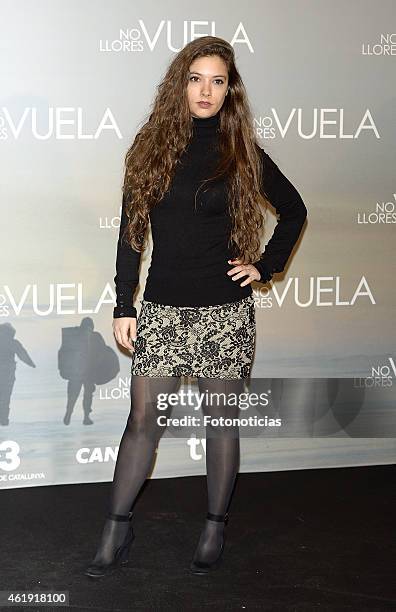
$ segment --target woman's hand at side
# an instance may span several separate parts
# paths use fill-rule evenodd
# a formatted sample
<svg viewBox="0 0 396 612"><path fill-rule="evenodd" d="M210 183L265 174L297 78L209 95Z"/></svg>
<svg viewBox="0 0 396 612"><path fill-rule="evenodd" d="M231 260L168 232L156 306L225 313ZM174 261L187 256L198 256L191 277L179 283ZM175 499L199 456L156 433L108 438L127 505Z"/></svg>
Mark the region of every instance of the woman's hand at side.
<svg viewBox="0 0 396 612"><path fill-rule="evenodd" d="M245 264L239 259L228 260L228 262L234 265L234 267L226 273L233 278L231 279L234 281L245 276L249 277L240 284L241 287L249 284L254 280L258 281L261 279L261 275L257 268L252 264Z"/></svg>
<svg viewBox="0 0 396 612"><path fill-rule="evenodd" d="M136 323L137 319L130 317L121 317L113 319L113 332L116 339L118 343L129 350L133 352L135 350L132 342L136 342Z"/></svg>

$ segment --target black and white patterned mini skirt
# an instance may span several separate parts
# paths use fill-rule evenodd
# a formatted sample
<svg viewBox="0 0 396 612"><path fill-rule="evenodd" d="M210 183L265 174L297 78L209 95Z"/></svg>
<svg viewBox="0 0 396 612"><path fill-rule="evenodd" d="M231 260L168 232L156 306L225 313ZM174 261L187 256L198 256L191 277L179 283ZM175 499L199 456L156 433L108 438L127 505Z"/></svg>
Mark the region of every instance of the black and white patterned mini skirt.
<svg viewBox="0 0 396 612"><path fill-rule="evenodd" d="M256 337L256 324L254 298L252 294L240 300L219 305L198 307L164 305L141 299L141 309L137 320L135 349L132 353L131 375L156 376L185 376L228 379L249 378Z"/></svg>

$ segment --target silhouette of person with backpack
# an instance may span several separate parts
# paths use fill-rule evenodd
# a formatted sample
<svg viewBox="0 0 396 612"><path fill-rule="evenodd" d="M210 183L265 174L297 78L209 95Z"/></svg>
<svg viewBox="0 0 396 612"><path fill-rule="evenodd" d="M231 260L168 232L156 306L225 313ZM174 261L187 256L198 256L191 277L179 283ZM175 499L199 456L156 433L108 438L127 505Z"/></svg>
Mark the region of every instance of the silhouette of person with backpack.
<svg viewBox="0 0 396 612"><path fill-rule="evenodd" d="M82 403L84 415L83 424L88 425L94 424L90 416L92 409L93 396L97 384L103 384L114 378L119 371L119 361L114 351L106 345L100 333L94 331L94 323L91 317L84 317L79 326L74 327L62 328L62 345L58 352L58 366L61 377L68 380L67 391L67 403L63 423L69 426L74 407L82 389L84 387L83 399Z"/></svg>

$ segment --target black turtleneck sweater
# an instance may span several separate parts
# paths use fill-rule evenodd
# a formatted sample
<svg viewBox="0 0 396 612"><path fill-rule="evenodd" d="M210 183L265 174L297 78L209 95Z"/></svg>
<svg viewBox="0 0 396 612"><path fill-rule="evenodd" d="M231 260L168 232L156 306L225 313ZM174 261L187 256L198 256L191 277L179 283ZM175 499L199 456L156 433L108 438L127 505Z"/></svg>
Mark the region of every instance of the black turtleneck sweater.
<svg viewBox="0 0 396 612"><path fill-rule="evenodd" d="M153 247L143 299L165 305L186 306L205 306L222 304L239 300L253 293L251 285L239 286L247 277L234 280L226 272L235 266L228 263L228 259L233 259L233 254L227 245L232 223L227 208L224 179L203 185L195 198L196 191L202 180L211 176L217 159L216 146L220 115L220 110L216 115L205 118L193 118L193 136L177 167L170 190L150 211ZM273 233L259 261L254 264L261 276L259 282L264 283L270 279L273 273L282 271L297 240L307 214L307 210L299 193L268 155L260 148L263 159L263 190L280 217ZM114 318L127 317L136 317L137 313L133 303L133 296L139 281L139 270L141 255L120 239L128 221L123 197L121 221L117 247L115 284L116 288L117 303L113 313Z"/></svg>

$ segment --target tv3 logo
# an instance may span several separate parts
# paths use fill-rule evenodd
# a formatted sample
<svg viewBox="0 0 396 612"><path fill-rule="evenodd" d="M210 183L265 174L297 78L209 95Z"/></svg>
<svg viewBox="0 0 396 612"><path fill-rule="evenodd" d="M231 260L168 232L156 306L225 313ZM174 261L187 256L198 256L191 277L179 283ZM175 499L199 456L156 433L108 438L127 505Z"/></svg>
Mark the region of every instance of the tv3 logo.
<svg viewBox="0 0 396 612"><path fill-rule="evenodd" d="M11 471L17 469L19 466L21 461L19 456L20 448L19 444L12 440L8 440L0 443L0 469L7 471Z"/></svg>

